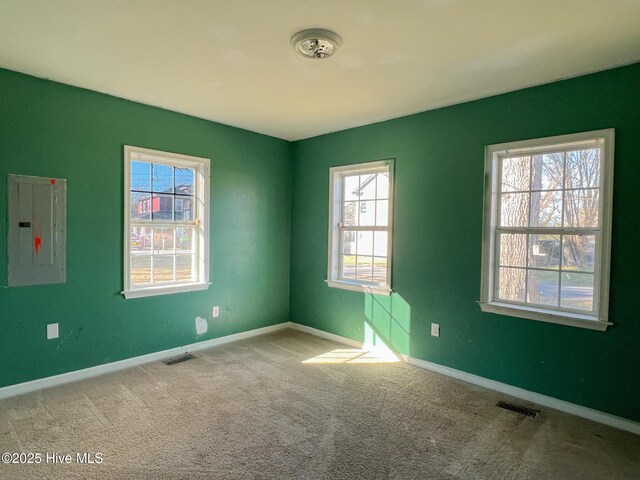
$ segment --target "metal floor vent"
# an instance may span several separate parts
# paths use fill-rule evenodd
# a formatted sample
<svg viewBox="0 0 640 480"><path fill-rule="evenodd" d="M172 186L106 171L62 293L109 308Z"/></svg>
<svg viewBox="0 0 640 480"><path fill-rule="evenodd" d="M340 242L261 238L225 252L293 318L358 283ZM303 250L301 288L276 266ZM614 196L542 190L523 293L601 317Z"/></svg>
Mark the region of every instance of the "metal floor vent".
<svg viewBox="0 0 640 480"><path fill-rule="evenodd" d="M498 407L517 413L534 418L539 415L540 411L530 408L522 406L516 405L501 401L500 400L497 404Z"/></svg>
<svg viewBox="0 0 640 480"><path fill-rule="evenodd" d="M196 358L193 354L188 353L183 355L165 360L162 362L166 365L172 365L190 360Z"/></svg>

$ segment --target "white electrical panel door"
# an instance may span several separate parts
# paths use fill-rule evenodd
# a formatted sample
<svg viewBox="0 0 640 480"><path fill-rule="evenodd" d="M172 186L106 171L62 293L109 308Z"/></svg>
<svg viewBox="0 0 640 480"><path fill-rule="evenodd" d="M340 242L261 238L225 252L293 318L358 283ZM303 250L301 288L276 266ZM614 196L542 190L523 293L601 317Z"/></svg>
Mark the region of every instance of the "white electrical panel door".
<svg viewBox="0 0 640 480"><path fill-rule="evenodd" d="M13 175L8 175L8 287L17 286L60 283L66 282L66 179Z"/></svg>

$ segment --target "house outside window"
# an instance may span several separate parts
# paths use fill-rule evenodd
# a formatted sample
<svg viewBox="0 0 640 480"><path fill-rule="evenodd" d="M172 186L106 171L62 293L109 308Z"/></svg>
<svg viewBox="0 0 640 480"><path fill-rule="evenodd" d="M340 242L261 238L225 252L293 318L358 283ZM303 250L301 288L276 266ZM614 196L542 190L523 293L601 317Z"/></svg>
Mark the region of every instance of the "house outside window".
<svg viewBox="0 0 640 480"><path fill-rule="evenodd" d="M209 236L209 159L158 151L125 145L125 214L124 297L132 298L207 289L209 284L208 268Z"/></svg>
<svg viewBox="0 0 640 480"><path fill-rule="evenodd" d="M330 192L328 274L327 283L332 287L383 294L391 294L391 284L393 189L393 160L385 160L330 168Z"/></svg>

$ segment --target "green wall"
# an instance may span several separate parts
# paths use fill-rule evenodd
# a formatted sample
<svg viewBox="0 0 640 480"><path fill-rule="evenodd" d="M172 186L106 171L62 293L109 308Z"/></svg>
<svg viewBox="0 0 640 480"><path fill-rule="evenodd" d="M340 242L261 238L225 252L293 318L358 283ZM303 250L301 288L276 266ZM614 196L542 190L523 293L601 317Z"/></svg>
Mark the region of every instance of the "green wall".
<svg viewBox="0 0 640 480"><path fill-rule="evenodd" d="M405 354L628 418L640 421L640 324L635 307L640 296L639 212L640 143L640 64L292 143L235 128L0 69L0 251L6 252L6 177L7 173L62 177L68 179L68 241L67 284L6 288L6 254L0 255L0 387L291 320L354 339L379 338ZM485 313L476 305L480 288L484 145L612 127L616 129L615 185L610 319L616 324L605 333ZM128 300L122 298L123 148L127 144L205 157L212 159L211 196L211 286L207 291ZM388 298L326 287L328 167L395 157L396 188L393 283L396 293ZM196 315L209 319L209 333L197 337L194 325ZM46 341L45 324L59 322L60 339ZM430 322L441 323L441 338L429 336ZM221 305L221 317L211 319L211 306Z"/></svg>
<svg viewBox="0 0 640 480"><path fill-rule="evenodd" d="M5 70L0 70L0 226L0 387L287 321L289 313L290 165L291 146L289 142ZM211 286L207 291L125 300L122 295L123 193L123 148L126 144L211 158ZM66 178L68 182L68 218L67 283L6 289L6 203L7 173ZM209 319L209 332L197 337L194 320L197 315ZM58 321L61 335L58 340L46 340L45 325ZM211 307L219 304L222 316L211 319Z"/></svg>
<svg viewBox="0 0 640 480"><path fill-rule="evenodd" d="M292 225L291 320L360 341L371 327L397 349L412 356L631 419L640 421L640 326L638 311L640 258L640 63L635 65L331 134L294 143ZM479 306L481 254L484 145L615 127L616 143L610 319L616 323L606 333L480 312ZM329 167L333 166L395 157L396 181L393 286L397 293L389 299L373 299L361 293L329 288L326 284ZM441 323L441 337L430 337L430 322Z"/></svg>

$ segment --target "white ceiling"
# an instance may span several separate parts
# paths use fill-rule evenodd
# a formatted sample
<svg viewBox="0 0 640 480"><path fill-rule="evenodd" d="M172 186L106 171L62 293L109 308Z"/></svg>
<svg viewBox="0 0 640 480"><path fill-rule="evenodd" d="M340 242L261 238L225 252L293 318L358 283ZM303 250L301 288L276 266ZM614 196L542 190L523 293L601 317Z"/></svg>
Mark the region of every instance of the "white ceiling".
<svg viewBox="0 0 640 480"><path fill-rule="evenodd" d="M640 61L640 0L325 0L321 1L259 0L0 0L0 66L286 139L295 140L604 69ZM305 59L292 50L289 40L299 29L324 26L342 35L343 45L335 56L321 61Z"/></svg>

